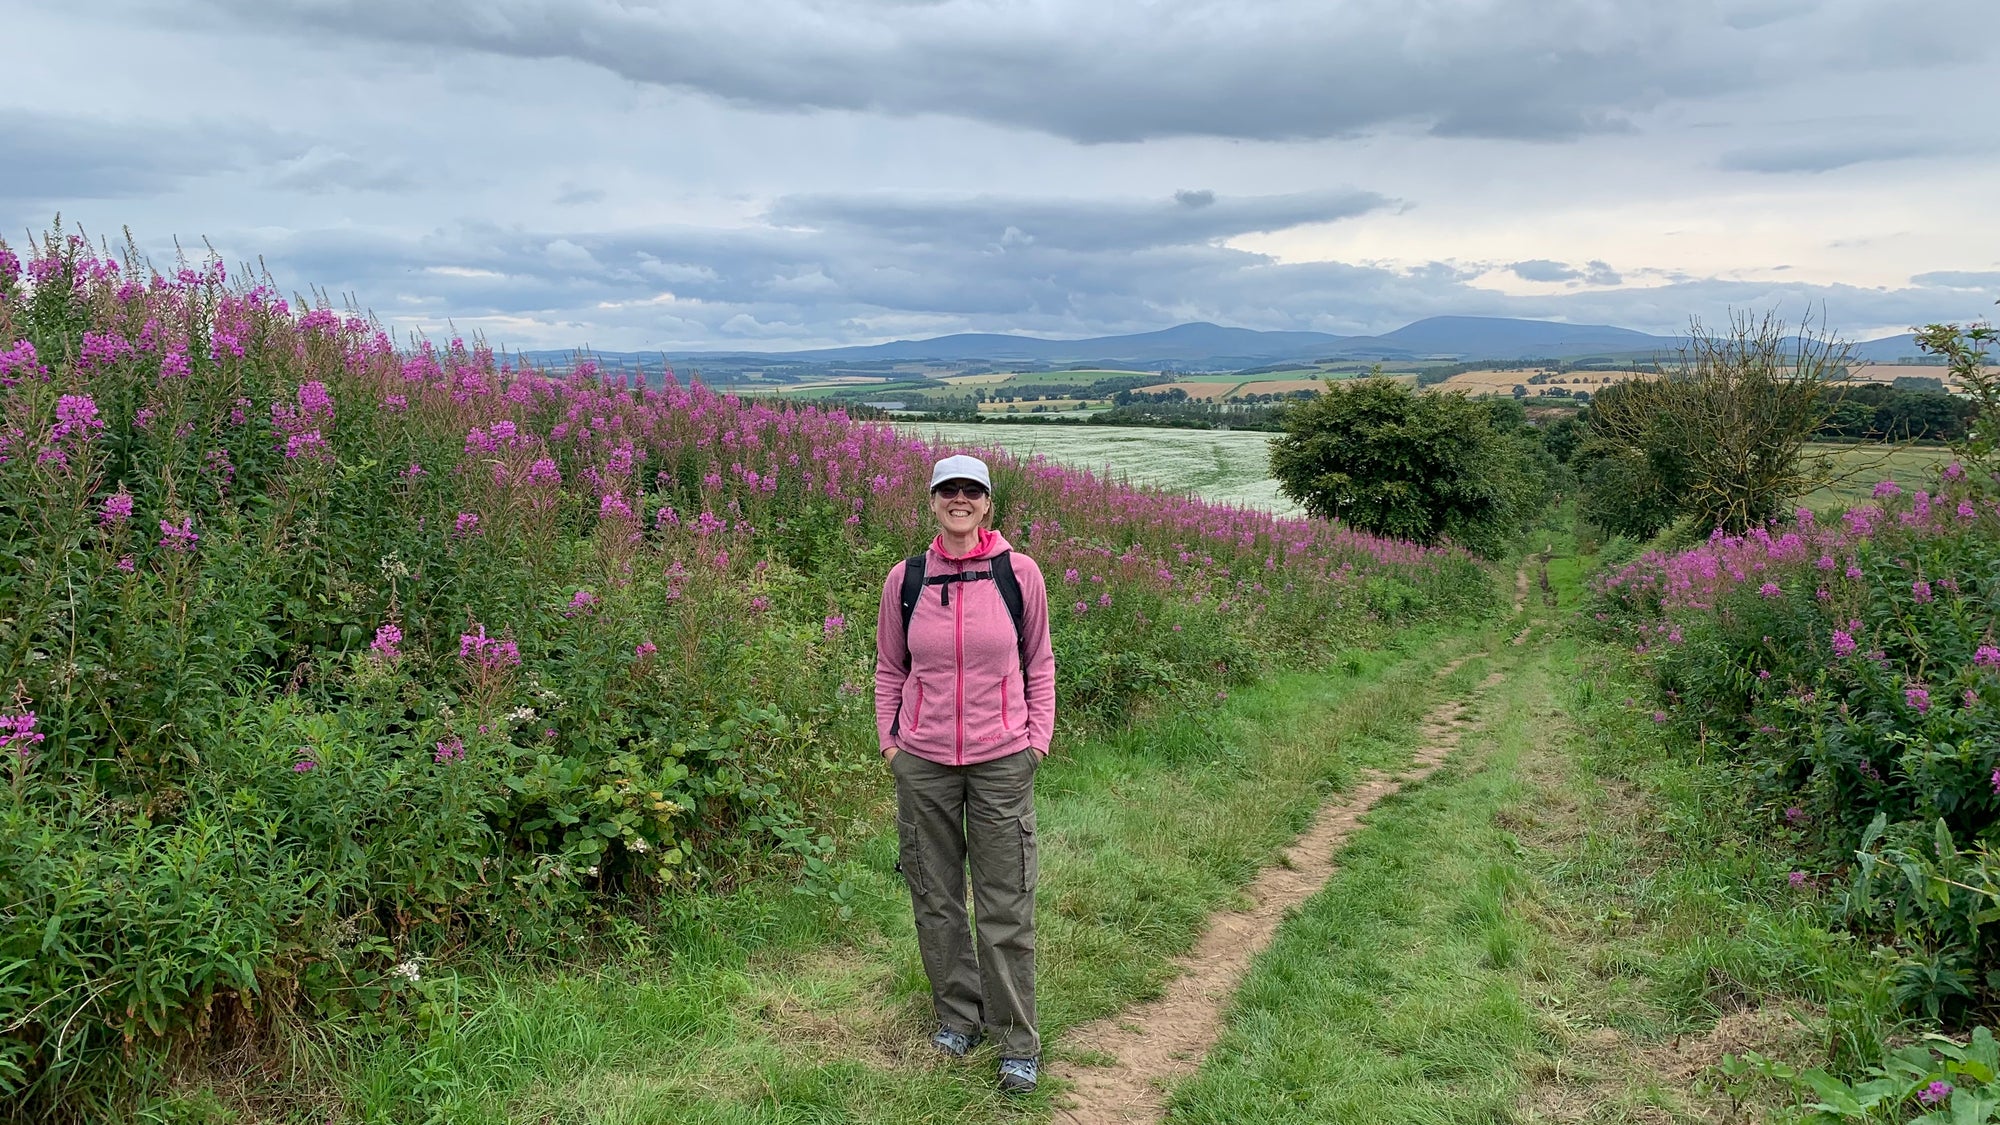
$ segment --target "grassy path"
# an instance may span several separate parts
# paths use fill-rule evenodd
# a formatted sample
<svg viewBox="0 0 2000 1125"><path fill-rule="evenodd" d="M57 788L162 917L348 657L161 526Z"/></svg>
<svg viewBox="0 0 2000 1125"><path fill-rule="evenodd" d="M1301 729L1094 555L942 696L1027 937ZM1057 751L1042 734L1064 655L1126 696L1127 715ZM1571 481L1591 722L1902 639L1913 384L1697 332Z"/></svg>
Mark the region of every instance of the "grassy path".
<svg viewBox="0 0 2000 1125"><path fill-rule="evenodd" d="M887 831L856 857L850 917L837 919L825 901L761 886L631 934L617 957L569 972L426 979L425 1036L372 1045L315 1070L344 1076L318 1097L367 1122L523 1121L532 1123L1142 1121L1237 1123L1754 1120L1708 1084L1707 1063L1746 1046L1793 1056L1824 1047L1814 985L1848 957L1775 888L1784 880L1709 811L1727 801L1716 780L1660 760L1639 717L1594 690L1590 650L1556 635L1559 609L1530 594L1521 571L1518 615L1482 631L1404 635L1396 649L1339 656L1327 674L1280 677L1201 712L1169 715L1119 738L1072 749L1044 766L1039 785L1042 1021L1050 1075L1041 1094L1014 1102L995 1093L991 1052L949 1064L927 1048L928 998ZM1555 593L1573 595L1575 566L1554 559Z"/></svg>

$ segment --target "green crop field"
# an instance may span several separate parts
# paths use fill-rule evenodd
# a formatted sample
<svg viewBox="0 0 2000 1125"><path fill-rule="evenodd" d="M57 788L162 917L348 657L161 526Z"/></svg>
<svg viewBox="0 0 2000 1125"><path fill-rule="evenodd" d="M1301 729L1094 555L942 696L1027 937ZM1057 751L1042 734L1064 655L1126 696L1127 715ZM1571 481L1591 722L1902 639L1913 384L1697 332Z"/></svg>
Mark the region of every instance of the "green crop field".
<svg viewBox="0 0 2000 1125"><path fill-rule="evenodd" d="M1949 448L1937 446L1889 446L1874 444L1813 443L1807 447L1807 456L1830 455L1843 478L1808 495L1803 505L1818 510L1850 505L1868 500L1875 485L1882 480L1894 480L1906 489L1935 488L1939 470L1953 459Z"/></svg>
<svg viewBox="0 0 2000 1125"><path fill-rule="evenodd" d="M1244 505L1286 514L1298 513L1299 507L1284 497L1268 474L1268 434L1244 431L1218 431L1117 427L1092 427L954 423L908 423L911 432L959 443L966 448L996 447L1018 455L1040 455L1066 465L1102 471L1130 482L1192 491L1211 501Z"/></svg>

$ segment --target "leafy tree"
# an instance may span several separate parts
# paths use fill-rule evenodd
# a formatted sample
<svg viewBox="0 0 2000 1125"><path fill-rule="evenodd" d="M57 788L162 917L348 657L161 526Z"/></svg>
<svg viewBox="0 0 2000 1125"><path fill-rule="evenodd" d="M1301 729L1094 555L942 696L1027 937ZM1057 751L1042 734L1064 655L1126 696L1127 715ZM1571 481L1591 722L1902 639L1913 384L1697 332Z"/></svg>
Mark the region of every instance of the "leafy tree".
<svg viewBox="0 0 2000 1125"><path fill-rule="evenodd" d="M1991 367L1993 347L2000 343L2000 331L1983 322L1962 327L1955 324L1933 324L1917 331L1917 345L1925 352L1944 357L1951 373L1978 409L1967 437L1953 446L1976 481L1986 488L2000 487L2000 372Z"/></svg>
<svg viewBox="0 0 2000 1125"><path fill-rule="evenodd" d="M1271 466L1283 492L1311 513L1373 532L1429 544L1448 540L1489 558L1500 554L1527 519L1536 514L1547 487L1546 473L1533 454L1546 458L1517 403L1505 402L1515 416L1504 416L1461 393L1419 392L1398 381L1374 377L1327 384L1326 391L1286 411L1284 436L1272 440Z"/></svg>

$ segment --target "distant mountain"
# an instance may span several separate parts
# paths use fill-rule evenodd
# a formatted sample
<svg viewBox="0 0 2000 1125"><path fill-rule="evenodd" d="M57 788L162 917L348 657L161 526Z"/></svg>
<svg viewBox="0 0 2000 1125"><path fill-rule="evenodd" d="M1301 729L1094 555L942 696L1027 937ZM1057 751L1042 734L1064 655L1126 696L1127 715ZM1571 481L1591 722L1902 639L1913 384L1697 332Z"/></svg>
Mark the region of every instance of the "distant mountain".
<svg viewBox="0 0 2000 1125"><path fill-rule="evenodd" d="M1055 365L1086 364L1160 366L1230 370L1279 362L1321 359L1478 361L1572 359L1600 356L1640 359L1675 355L1683 339L1608 326L1492 317L1444 316L1427 318L1382 335L1347 337L1319 332L1262 331L1195 322L1149 333L1065 340L1005 334L960 334L871 345L778 352L728 351L620 352L595 353L607 367L656 371L662 361L698 368L846 365L928 362ZM1856 359L1887 364L1918 354L1911 336L1906 334L1856 345ZM564 367L577 353L565 350L525 352L524 359Z"/></svg>
<svg viewBox="0 0 2000 1125"><path fill-rule="evenodd" d="M1615 327L1489 317L1441 316L1421 320L1381 336L1347 338L1331 356L1364 358L1411 359L1431 357L1479 360L1563 359L1589 355L1672 352L1679 340Z"/></svg>

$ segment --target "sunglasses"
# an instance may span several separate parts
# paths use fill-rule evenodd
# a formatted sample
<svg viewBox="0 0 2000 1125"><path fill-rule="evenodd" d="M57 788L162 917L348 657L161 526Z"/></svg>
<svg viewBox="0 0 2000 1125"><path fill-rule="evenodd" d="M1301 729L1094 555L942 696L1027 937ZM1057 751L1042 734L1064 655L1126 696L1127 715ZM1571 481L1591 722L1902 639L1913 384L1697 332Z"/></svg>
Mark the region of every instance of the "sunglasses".
<svg viewBox="0 0 2000 1125"><path fill-rule="evenodd" d="M932 490L934 496L949 500L961 497L971 500L984 499L988 494L988 490L982 485L975 483L956 484L947 482L939 485Z"/></svg>

